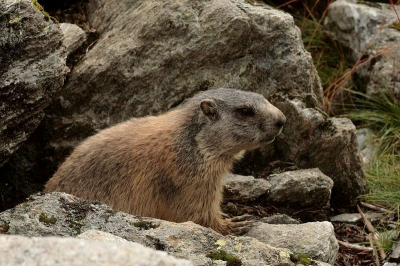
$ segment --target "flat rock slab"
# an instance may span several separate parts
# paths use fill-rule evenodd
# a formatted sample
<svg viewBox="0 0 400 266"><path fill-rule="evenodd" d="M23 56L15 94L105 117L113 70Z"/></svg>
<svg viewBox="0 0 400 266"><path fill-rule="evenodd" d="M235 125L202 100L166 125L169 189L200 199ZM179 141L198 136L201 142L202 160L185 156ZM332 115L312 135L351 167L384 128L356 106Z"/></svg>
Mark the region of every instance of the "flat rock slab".
<svg viewBox="0 0 400 266"><path fill-rule="evenodd" d="M79 239L68 237L35 237L31 238L22 236L8 235L0 235L0 265L73 265L79 266L94 265L147 265L151 266L162 265L190 266L195 264L187 260L174 258L165 252L154 250L137 243L128 242L124 243Z"/></svg>
<svg viewBox="0 0 400 266"><path fill-rule="evenodd" d="M332 222L353 223L356 223L362 221L362 218L360 214L358 213L347 213L345 214L341 214L331 217L330 220ZM371 221L375 221L379 220L384 217L384 214L380 213L372 213L366 212L368 213L364 213L366 218Z"/></svg>
<svg viewBox="0 0 400 266"><path fill-rule="evenodd" d="M98 202L89 202L65 193L55 192L43 195L33 195L28 201L0 214L0 229L4 233L34 237L43 236L72 236L93 234L93 232L85 233L90 230L99 230L130 241L136 242L151 248L168 252L172 256L188 259L196 265L205 265L213 262L207 255L221 250L241 260L244 265L275 265L279 264L292 265L289 254L289 250L284 248L276 248L250 237L223 236L210 229L190 222L176 223L150 218L143 218L120 212L115 212L106 205Z"/></svg>
<svg viewBox="0 0 400 266"><path fill-rule="evenodd" d="M311 223L308 223L296 225L297 224L289 224L281 225L261 223L255 224L246 235L253 237L263 242L273 246L289 248L295 254L303 253L307 254L313 259L332 264L334 263L339 249L338 243L335 237L333 225L329 222L315 222Z"/></svg>

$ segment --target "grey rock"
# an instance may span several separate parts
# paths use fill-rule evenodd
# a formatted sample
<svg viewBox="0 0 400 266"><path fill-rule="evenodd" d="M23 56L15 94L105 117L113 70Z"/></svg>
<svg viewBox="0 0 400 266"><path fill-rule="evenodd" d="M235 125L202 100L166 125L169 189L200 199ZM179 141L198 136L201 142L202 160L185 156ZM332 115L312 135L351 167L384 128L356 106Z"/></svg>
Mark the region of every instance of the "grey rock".
<svg viewBox="0 0 400 266"><path fill-rule="evenodd" d="M165 252L154 250L137 243L131 243L103 242L92 240L77 239L69 237L36 237L30 238L22 236L6 235L0 235L0 256L1 258L0 265L92 265L161 265L180 265L184 266L194 265L190 261L182 259L177 259L169 255Z"/></svg>
<svg viewBox="0 0 400 266"><path fill-rule="evenodd" d="M231 174L223 178L224 194L224 200L234 200L240 201L253 200L268 192L270 186L269 182L261 178L257 179L252 176L244 176Z"/></svg>
<svg viewBox="0 0 400 266"><path fill-rule="evenodd" d="M331 217L330 220L332 222L355 223L356 223L362 220L362 218L360 214L358 213L347 213L345 214L341 214ZM371 221L375 221L379 220L384 217L384 214L380 213L372 213L366 212L368 213L365 213L366 218Z"/></svg>
<svg viewBox="0 0 400 266"><path fill-rule="evenodd" d="M392 250L385 263L384 266L394 266L394 265L398 266L400 262L400 244L398 234L398 232L394 232L392 233L397 234L397 241L396 239L393 241Z"/></svg>
<svg viewBox="0 0 400 266"><path fill-rule="evenodd" d="M74 24L66 23L60 23L60 25L59 25L63 35L63 39L62 43L65 48L67 56L73 52L81 46L86 40L86 35L83 29L82 29L78 26Z"/></svg>
<svg viewBox="0 0 400 266"><path fill-rule="evenodd" d="M62 36L58 27L50 20L45 21L44 15L34 9L31 0L7 0L0 2L0 104L0 168L8 159L27 139L36 128L44 115L43 110L51 102L55 92L59 90L63 84L67 69L60 45Z"/></svg>
<svg viewBox="0 0 400 266"><path fill-rule="evenodd" d="M285 204L303 207L303 208L310 207L322 207L329 206L329 202L333 183L332 179L325 175L318 169L314 168L315 169L310 169L291 171L285 172L281 174L275 174L268 177L268 181L270 182L269 197L270 201L279 204Z"/></svg>
<svg viewBox="0 0 400 266"><path fill-rule="evenodd" d="M400 84L392 78L400 75L400 71L396 63L400 54L400 31L393 27L393 23L399 21L391 4L375 3L366 4L356 0L339 0L332 3L329 7L328 14L325 23L325 28L342 44L350 48L350 57L354 63L362 56L365 59L375 59L358 69L357 73L369 80L367 87L367 93L372 94L384 91L389 90L393 93L400 99ZM400 13L400 7L396 4L397 13Z"/></svg>
<svg viewBox="0 0 400 266"><path fill-rule="evenodd" d="M81 239L92 240L102 241L113 242L120 242L124 243L128 242L128 241L120 237L116 236L112 234L97 230L93 229L91 230L85 231L85 232L78 235L77 238Z"/></svg>
<svg viewBox="0 0 400 266"><path fill-rule="evenodd" d="M264 217L258 221L266 223L271 224L297 224L301 223L299 221L294 219L287 215L283 214L276 214L278 215L273 215L268 217Z"/></svg>
<svg viewBox="0 0 400 266"><path fill-rule="evenodd" d="M319 168L321 172L328 176L335 182L332 191L331 203L336 206L346 205L355 201L356 197L365 191L365 178L358 150L356 131L355 127L349 119L343 118L333 118L325 119L320 112L312 108L307 108L306 104L299 100L296 99L276 104L286 116L288 118L283 131L283 136L276 139L275 148L284 156L285 160L295 162L298 167L303 169L312 168Z"/></svg>
<svg viewBox="0 0 400 266"><path fill-rule="evenodd" d="M0 214L0 225L8 224L7 234L17 234L31 237L48 236L72 236L92 234L86 232L90 230L99 230L130 241L136 242L151 248L165 251L173 256L190 260L197 265L203 265L211 263L211 259L205 255L222 250L241 259L244 265L261 265L265 264L276 265L281 263L294 264L290 262L288 250L284 248L275 248L249 237L222 236L214 231L191 222L179 223L174 223L156 219L139 217L120 212L115 212L106 205L98 202L90 202L61 192L54 192L43 195L33 195L28 201Z"/></svg>
<svg viewBox="0 0 400 266"><path fill-rule="evenodd" d="M357 130L357 135L358 145L362 162L364 166L368 165L371 162L375 155L377 151L377 146L375 142L374 144L373 138L374 140L374 135L372 131L370 129L366 128L362 128Z"/></svg>
<svg viewBox="0 0 400 266"><path fill-rule="evenodd" d="M297 225L294 224L280 225L261 223L256 223L246 235L257 239L272 246L289 248L294 254L304 253L309 255L313 259L332 264L334 263L339 250L339 246L335 237L334 229L331 223L327 222L314 222L312 223L308 223Z"/></svg>

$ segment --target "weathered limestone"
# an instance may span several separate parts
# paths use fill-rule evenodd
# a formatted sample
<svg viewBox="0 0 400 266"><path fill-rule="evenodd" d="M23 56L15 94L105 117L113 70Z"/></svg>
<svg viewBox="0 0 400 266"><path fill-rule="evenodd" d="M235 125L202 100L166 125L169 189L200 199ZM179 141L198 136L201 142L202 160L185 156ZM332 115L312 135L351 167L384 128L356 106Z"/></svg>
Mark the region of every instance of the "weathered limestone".
<svg viewBox="0 0 400 266"><path fill-rule="evenodd" d="M34 8L31 0L7 0L0 3L0 126L0 168L8 159L28 138L38 125L44 115L43 110L51 101L64 82L64 78L68 70L65 64L65 59L60 48L62 37L58 26Z"/></svg>
<svg viewBox="0 0 400 266"><path fill-rule="evenodd" d="M338 253L339 246L335 237L333 225L328 222L315 222L311 223L307 223L298 225L294 224L278 224L256 223L246 235L253 237L265 243L278 247L284 247L289 249L296 254L302 253L310 255L310 257L316 260L333 264Z"/></svg>
<svg viewBox="0 0 400 266"><path fill-rule="evenodd" d="M42 196L34 195L28 201L0 214L0 228L5 228L1 233L14 234L32 237L47 236L61 236L66 237L80 235L81 238L93 234L93 229L105 232L129 241L133 241L154 249L166 251L173 256L190 260L196 265L204 265L210 263L211 259L205 255L222 250L240 259L244 265L261 265L265 264L274 265L282 263L286 265L295 265L290 261L289 250L282 248L276 248L263 243L253 238L247 237L223 236L208 228L202 227L191 222L187 222L179 224L151 218L143 218L114 211L105 204L86 201L64 193L54 192Z"/></svg>
<svg viewBox="0 0 400 266"><path fill-rule="evenodd" d="M90 265L149 265L153 266L164 265L188 266L193 265L189 260L177 259L169 255L165 252L153 250L140 244L129 242L124 243L110 242L104 242L93 240L87 240L68 237L36 237L30 238L21 236L7 235L0 235L0 256L1 258L0 265L75 265L79 266Z"/></svg>

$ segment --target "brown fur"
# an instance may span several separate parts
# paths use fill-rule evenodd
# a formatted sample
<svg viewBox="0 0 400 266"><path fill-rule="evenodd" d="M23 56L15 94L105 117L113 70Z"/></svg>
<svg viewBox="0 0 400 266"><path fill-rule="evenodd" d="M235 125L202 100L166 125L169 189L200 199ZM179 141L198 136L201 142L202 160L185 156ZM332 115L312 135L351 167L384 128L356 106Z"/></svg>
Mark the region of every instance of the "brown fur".
<svg viewBox="0 0 400 266"><path fill-rule="evenodd" d="M176 222L192 221L201 225L210 227L217 231L225 234L231 232L229 222L222 219L220 205L222 198L221 178L230 171L234 161L242 155L244 150L253 149L273 141L274 137L280 133L285 117L280 111L269 103L259 94L228 89L219 89L201 93L190 99L182 107L159 116L152 116L141 118L134 118L104 130L89 138L76 148L45 186L45 191L63 191L87 199L103 201L118 210L137 215L153 217ZM254 108L254 116L243 116L238 109L244 107Z"/></svg>

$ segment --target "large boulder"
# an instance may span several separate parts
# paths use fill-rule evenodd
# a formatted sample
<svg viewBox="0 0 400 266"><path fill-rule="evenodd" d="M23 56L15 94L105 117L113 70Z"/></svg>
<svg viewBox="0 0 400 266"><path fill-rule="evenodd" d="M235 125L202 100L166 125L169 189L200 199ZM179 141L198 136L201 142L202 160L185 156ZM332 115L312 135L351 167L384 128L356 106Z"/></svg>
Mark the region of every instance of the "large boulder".
<svg viewBox="0 0 400 266"><path fill-rule="evenodd" d="M5 0L0 3L0 122L0 168L8 159L28 138L38 125L44 116L44 108L49 105L55 94L62 86L68 70L62 52L61 45L62 35L58 26L40 12L36 3L35 7L32 0Z"/></svg>

